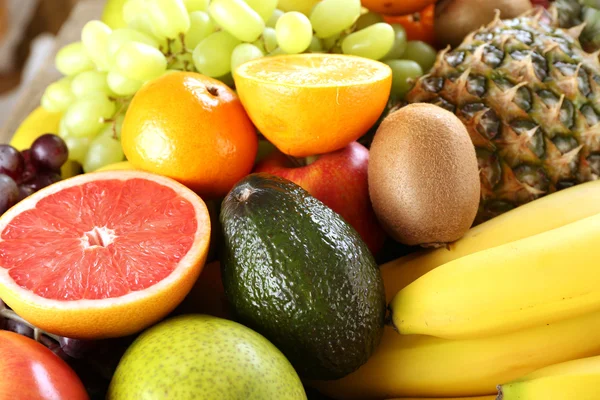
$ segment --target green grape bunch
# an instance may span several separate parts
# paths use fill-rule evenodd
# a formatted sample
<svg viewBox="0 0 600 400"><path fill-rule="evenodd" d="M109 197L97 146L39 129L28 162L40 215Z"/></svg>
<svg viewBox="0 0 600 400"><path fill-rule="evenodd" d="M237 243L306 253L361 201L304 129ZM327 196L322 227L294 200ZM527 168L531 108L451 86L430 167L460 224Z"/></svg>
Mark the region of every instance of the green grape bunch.
<svg viewBox="0 0 600 400"><path fill-rule="evenodd" d="M419 59L406 63L397 63L409 46L402 25L386 24L380 15L362 9L360 0L323 0L315 4L308 15L292 10L285 11L278 8L279 0L127 0L121 11L127 27L114 30L99 20L89 21L82 29L81 40L64 46L56 55L55 64L64 77L48 86L41 100L42 107L50 111L64 113L58 133L68 145L70 158L82 164L84 172L91 172L104 166L125 159L120 144L121 125L131 99L144 84L167 73L175 71L193 71L218 79L233 87L232 71L245 62L261 57L308 52L340 53L381 60L391 66L396 82L394 86L395 95L402 95L407 86L404 81L424 72L415 63L419 63ZM431 47L424 52L436 52Z"/></svg>

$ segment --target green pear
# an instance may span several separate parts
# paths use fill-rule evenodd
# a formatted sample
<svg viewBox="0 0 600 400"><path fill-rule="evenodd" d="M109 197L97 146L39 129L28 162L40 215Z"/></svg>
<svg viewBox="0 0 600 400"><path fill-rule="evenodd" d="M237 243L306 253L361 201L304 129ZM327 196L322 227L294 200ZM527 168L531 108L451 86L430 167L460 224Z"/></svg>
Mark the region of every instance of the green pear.
<svg viewBox="0 0 600 400"><path fill-rule="evenodd" d="M175 399L179 400L196 399L212 400L247 399L265 400L278 399L294 400L307 398L302 384L295 370L282 353L270 342L260 334L236 322L207 315L183 315L166 320L143 332L130 346L121 359L110 384L107 400L144 399Z"/></svg>

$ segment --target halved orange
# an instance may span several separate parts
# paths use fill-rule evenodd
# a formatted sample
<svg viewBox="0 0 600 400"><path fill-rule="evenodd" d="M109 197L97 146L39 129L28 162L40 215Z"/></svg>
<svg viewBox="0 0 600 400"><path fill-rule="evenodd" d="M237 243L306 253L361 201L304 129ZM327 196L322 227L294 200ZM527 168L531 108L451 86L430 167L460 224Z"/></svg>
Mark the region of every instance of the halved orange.
<svg viewBox="0 0 600 400"><path fill-rule="evenodd" d="M392 83L391 69L383 63L369 59L347 55L313 53L259 58L243 64L236 69L234 76L237 92L249 116L259 131L283 153L298 157L327 153L343 148L367 132L379 118L387 103Z"/></svg>
<svg viewBox="0 0 600 400"><path fill-rule="evenodd" d="M89 339L124 336L138 332L165 317L181 302L193 286L201 271L208 251L211 227L208 210L202 199L188 188L169 178L142 171L119 170L84 174L51 185L26 198L0 217L0 298L18 314L33 324L51 333L67 337Z"/></svg>

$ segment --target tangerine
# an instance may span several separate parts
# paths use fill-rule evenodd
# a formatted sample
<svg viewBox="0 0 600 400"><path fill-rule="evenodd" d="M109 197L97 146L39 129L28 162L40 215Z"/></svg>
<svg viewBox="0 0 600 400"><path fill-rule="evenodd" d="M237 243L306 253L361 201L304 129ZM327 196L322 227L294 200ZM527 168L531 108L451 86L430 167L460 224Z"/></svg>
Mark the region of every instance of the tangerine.
<svg viewBox="0 0 600 400"><path fill-rule="evenodd" d="M252 169L257 152L258 138L254 127L236 94L222 82L194 72L171 72L146 84L135 95L128 109L123 123L121 141L127 160L135 168L167 176L182 183L206 198L214 198L224 196L236 182L248 174Z"/></svg>

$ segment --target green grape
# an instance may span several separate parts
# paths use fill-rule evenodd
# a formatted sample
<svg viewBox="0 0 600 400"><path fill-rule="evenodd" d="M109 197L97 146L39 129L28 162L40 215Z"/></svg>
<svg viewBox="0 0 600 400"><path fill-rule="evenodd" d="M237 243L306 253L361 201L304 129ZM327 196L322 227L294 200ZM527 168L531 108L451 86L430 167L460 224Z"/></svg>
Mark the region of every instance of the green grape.
<svg viewBox="0 0 600 400"><path fill-rule="evenodd" d="M132 79L127 78L115 71L111 70L108 74L107 78L107 82L110 89L115 93L120 96L130 96L136 93L142 86L144 82Z"/></svg>
<svg viewBox="0 0 600 400"><path fill-rule="evenodd" d="M340 33L322 39L322 44L324 49L328 51L329 51L339 44L340 43L342 37Z"/></svg>
<svg viewBox="0 0 600 400"><path fill-rule="evenodd" d="M108 85L107 80L107 73L98 71L85 71L75 76L71 83L71 89L76 98L81 98L90 93L100 92L109 95L113 94Z"/></svg>
<svg viewBox="0 0 600 400"><path fill-rule="evenodd" d="M128 27L138 31L148 36L153 37L160 38L161 36L153 26L148 14L145 0L127 0L123 6L122 11L123 20L124 20Z"/></svg>
<svg viewBox="0 0 600 400"><path fill-rule="evenodd" d="M345 37L342 43L342 50L344 54L353 55L378 60L384 57L393 46L395 34L393 29L388 23L377 23L359 31L352 33Z"/></svg>
<svg viewBox="0 0 600 400"><path fill-rule="evenodd" d="M191 53L185 53L187 54L178 55L171 64L170 63L166 72L170 70L187 71L192 71L194 65L193 58Z"/></svg>
<svg viewBox="0 0 600 400"><path fill-rule="evenodd" d="M218 77L227 74L231 69L231 56L234 49L241 42L226 31L218 31L203 39L194 50L193 55L194 65L199 72L210 77Z"/></svg>
<svg viewBox="0 0 600 400"><path fill-rule="evenodd" d="M123 20L128 26L133 22L141 15L145 14L146 8L146 0L126 0L124 3L121 11Z"/></svg>
<svg viewBox="0 0 600 400"><path fill-rule="evenodd" d="M89 144L89 148L82 164L83 169L86 173L94 171L107 165L122 161L124 160L124 153L120 141L114 138L111 129L106 129L103 133L99 135Z"/></svg>
<svg viewBox="0 0 600 400"><path fill-rule="evenodd" d="M65 118L61 118L60 123L59 121L58 133L57 131L58 136L59 136L64 139L70 136L70 134L66 126L65 122Z"/></svg>
<svg viewBox="0 0 600 400"><path fill-rule="evenodd" d="M143 33L130 28L121 28L113 31L108 40L108 58L111 69L115 66L116 58L117 53L124 44L131 42L139 42L153 47L158 48L159 44L157 40Z"/></svg>
<svg viewBox="0 0 600 400"><path fill-rule="evenodd" d="M398 59L402 58L407 46L407 36L405 30L403 26L399 24L391 24L395 34L394 43L388 54L385 55L384 59Z"/></svg>
<svg viewBox="0 0 600 400"><path fill-rule="evenodd" d="M272 56L285 55L287 54L284 50L279 47L278 47L271 52L266 55L268 56Z"/></svg>
<svg viewBox="0 0 600 400"><path fill-rule="evenodd" d="M265 52L269 53L276 49L278 45L276 33L276 29L267 27L263 30L262 38L264 42Z"/></svg>
<svg viewBox="0 0 600 400"><path fill-rule="evenodd" d="M323 46L322 40L316 37L317 36L312 36L310 45L309 46L308 51L312 53L320 53L324 51Z"/></svg>
<svg viewBox="0 0 600 400"><path fill-rule="evenodd" d="M368 12L361 15L357 20L355 26L355 30L360 30L377 23L384 22L383 15L373 12Z"/></svg>
<svg viewBox="0 0 600 400"><path fill-rule="evenodd" d="M185 37L185 45L188 50L191 51L205 38L216 30L217 28L208 14L202 11L197 11L190 13L190 28Z"/></svg>
<svg viewBox="0 0 600 400"><path fill-rule="evenodd" d="M209 6L210 0L183 0L183 2L189 14L190 13L197 11L207 11Z"/></svg>
<svg viewBox="0 0 600 400"><path fill-rule="evenodd" d="M411 60L417 62L421 67L426 74L433 66L436 60L437 56L437 52L433 47L426 43L422 41L409 41L407 44L406 49L401 59Z"/></svg>
<svg viewBox="0 0 600 400"><path fill-rule="evenodd" d="M123 45L116 55L116 64L118 72L127 78L145 81L153 79L161 75L166 69L167 65L167 61L163 53L151 46L142 43L130 42Z"/></svg>
<svg viewBox="0 0 600 400"><path fill-rule="evenodd" d="M81 35L81 40L85 49L87 54L101 71L107 71L109 67L108 56L108 39L112 31L112 29L102 22L95 20L90 21L83 27Z"/></svg>
<svg viewBox="0 0 600 400"><path fill-rule="evenodd" d="M233 77L231 73L228 73L224 75L216 78L214 78L222 82L228 86L232 88L235 86L234 78Z"/></svg>
<svg viewBox="0 0 600 400"><path fill-rule="evenodd" d="M65 136L67 137L62 137L65 142L68 149L69 159L76 161L81 164L85 161L86 155L88 151L89 146L92 139L91 137L83 137Z"/></svg>
<svg viewBox="0 0 600 400"><path fill-rule="evenodd" d="M253 10L257 12L262 19L267 22L274 12L278 4L278 0L244 0Z"/></svg>
<svg viewBox="0 0 600 400"><path fill-rule="evenodd" d="M147 11L153 26L160 35L169 38L173 39L177 37L181 34L185 34L190 29L190 19L186 8L182 0L147 0Z"/></svg>
<svg viewBox="0 0 600 400"><path fill-rule="evenodd" d="M279 0L278 4L278 8L279 8L285 12L294 11L298 11L308 16L316 3L317 3L321 0Z"/></svg>
<svg viewBox="0 0 600 400"><path fill-rule="evenodd" d="M339 33L351 27L359 17L361 12L361 4L360 0L323 0L315 5L310 15L310 21L316 33L316 36L320 38L326 38Z"/></svg>
<svg viewBox="0 0 600 400"><path fill-rule="evenodd" d="M423 71L419 64L411 60L388 60L384 61L392 70L392 83L391 94L400 98L404 97L412 87L415 79L423 75Z"/></svg>
<svg viewBox="0 0 600 400"><path fill-rule="evenodd" d="M276 24L278 20L284 13L284 11L277 9L276 8L266 23L266 26L271 28L275 28Z"/></svg>
<svg viewBox="0 0 600 400"><path fill-rule="evenodd" d="M116 135L116 137L119 141L121 138L122 127L126 114L126 109L120 112L114 119L114 128L111 123L111 129L113 129L113 135Z"/></svg>
<svg viewBox="0 0 600 400"><path fill-rule="evenodd" d="M265 27L265 23L258 13L251 8L247 3L242 0L212 0L209 9L209 14L219 26L241 41L248 42L252 42L258 39Z"/></svg>
<svg viewBox="0 0 600 400"><path fill-rule="evenodd" d="M104 120L112 117L115 111L115 104L109 100L106 96L94 95L75 102L68 108L64 116L66 128L72 137L92 137L98 133L104 124Z"/></svg>
<svg viewBox="0 0 600 400"><path fill-rule="evenodd" d="M265 44L264 39L263 41L262 35L260 38L253 42L252 43L253 45L259 49L262 53L266 53Z"/></svg>
<svg viewBox="0 0 600 400"><path fill-rule="evenodd" d="M293 11L294 12L289 12L280 17L276 25L276 38L278 43L282 50L289 54L296 54L305 51L309 46L311 44L312 34L313 33L311 24L308 18L303 14L299 12Z"/></svg>
<svg viewBox="0 0 600 400"><path fill-rule="evenodd" d="M56 68L64 75L69 76L77 74L84 71L94 69L95 65L94 63L87 53L82 42L74 42L63 47L59 50L56 56L55 61Z"/></svg>
<svg viewBox="0 0 600 400"><path fill-rule="evenodd" d="M41 100L42 107L51 112L63 112L76 100L71 87L72 78L69 77L65 77L47 86Z"/></svg>
<svg viewBox="0 0 600 400"><path fill-rule="evenodd" d="M263 52L257 47L251 44L247 43L240 43L233 51L231 57L231 72L235 71L239 65L251 60L264 57Z"/></svg>

